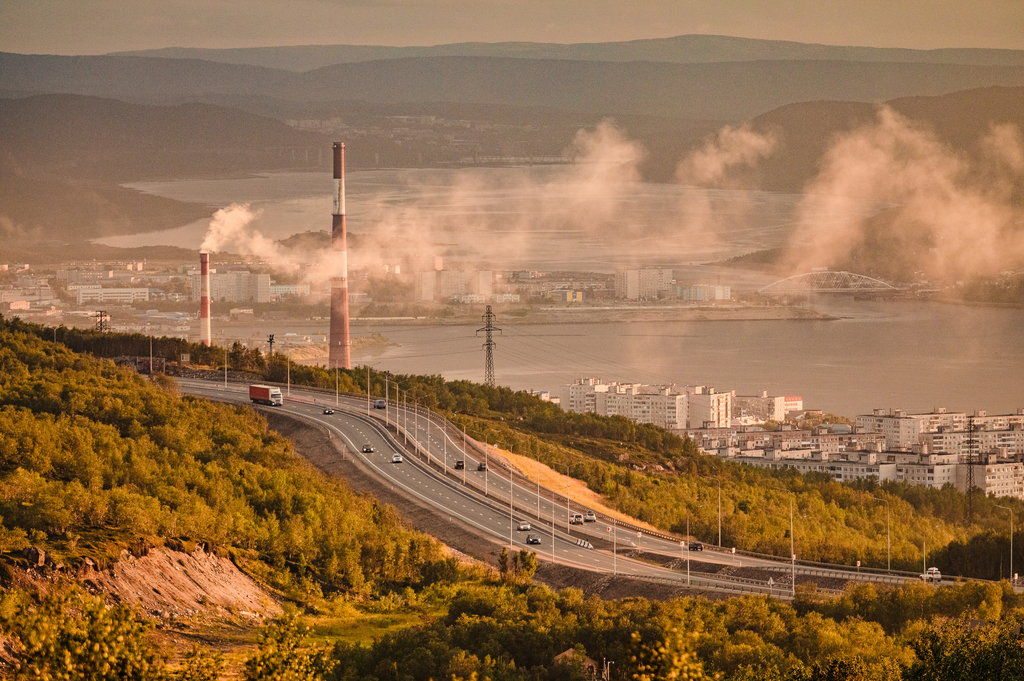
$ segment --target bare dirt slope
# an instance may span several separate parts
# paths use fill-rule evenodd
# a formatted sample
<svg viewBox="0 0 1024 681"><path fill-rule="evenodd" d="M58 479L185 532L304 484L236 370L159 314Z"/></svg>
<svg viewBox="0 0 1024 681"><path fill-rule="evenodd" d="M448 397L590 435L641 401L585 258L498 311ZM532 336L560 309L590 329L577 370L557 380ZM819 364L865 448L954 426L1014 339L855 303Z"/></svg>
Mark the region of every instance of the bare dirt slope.
<svg viewBox="0 0 1024 681"><path fill-rule="evenodd" d="M107 594L115 600L135 605L155 617L184 617L203 612L210 615L234 615L256 619L277 616L281 611L280 606L262 587L236 567L229 559L220 557L198 546L190 553L160 548L151 549L144 557L136 557L126 552L109 569L99 570L87 565L78 576L87 588Z"/></svg>

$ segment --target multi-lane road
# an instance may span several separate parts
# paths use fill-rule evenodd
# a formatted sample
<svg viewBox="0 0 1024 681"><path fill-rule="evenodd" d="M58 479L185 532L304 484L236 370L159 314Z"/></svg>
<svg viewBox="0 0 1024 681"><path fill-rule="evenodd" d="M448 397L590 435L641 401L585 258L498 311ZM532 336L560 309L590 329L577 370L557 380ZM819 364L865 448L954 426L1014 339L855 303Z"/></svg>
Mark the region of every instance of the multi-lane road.
<svg viewBox="0 0 1024 681"><path fill-rule="evenodd" d="M785 597L790 589L792 564L715 551L687 551L680 538L642 531L599 514L596 521L570 526L570 514L588 512L564 492L546 489L504 465L500 458L491 458L488 447L467 437L439 414L389 401L386 409L377 409L365 398L338 396L291 387L282 407L266 407L320 426L345 443L346 455L397 492L459 522L493 544L536 551L539 558L588 570L704 588L776 594ZM248 402L247 385L178 379L183 392L231 402ZM775 574L772 585L764 578L721 577L687 570L688 560L769 569ZM627 548L679 559L675 570L625 557L614 550ZM841 571L795 567L796 575L873 579L880 577ZM530 523L530 530L519 529L522 522ZM904 578L884 577L884 581L900 581Z"/></svg>

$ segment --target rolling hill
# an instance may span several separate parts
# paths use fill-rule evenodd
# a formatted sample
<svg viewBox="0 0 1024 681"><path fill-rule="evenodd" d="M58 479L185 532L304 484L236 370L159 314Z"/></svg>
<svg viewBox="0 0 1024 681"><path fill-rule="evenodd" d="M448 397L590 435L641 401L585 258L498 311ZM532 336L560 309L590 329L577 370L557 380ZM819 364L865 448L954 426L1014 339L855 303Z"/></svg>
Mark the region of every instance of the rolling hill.
<svg viewBox="0 0 1024 681"><path fill-rule="evenodd" d="M674 37L616 42L564 44L520 42L483 43L475 42L428 46L318 45L222 49L170 48L112 53L112 56L133 56L178 59L194 59L233 64L242 64L302 72L342 63L416 57L509 57L514 58L625 62L643 61L681 63L702 63L777 60L825 60L906 63L937 63L1012 66L1024 66L1024 51L984 49L945 49L923 50L827 45L709 35L683 35Z"/></svg>
<svg viewBox="0 0 1024 681"><path fill-rule="evenodd" d="M30 56L0 53L0 92L9 97L46 93L82 94L142 103L178 103L211 96L257 96L303 102L320 102L342 99L381 103L452 103L544 107L587 114L612 115L641 115L741 121L794 102L825 100L873 102L908 96L931 96L983 86L1024 86L1024 66L794 60L684 64L649 62L610 62L483 57L437 57L393 59L334 65L304 73L195 60L105 56L89 57Z"/></svg>

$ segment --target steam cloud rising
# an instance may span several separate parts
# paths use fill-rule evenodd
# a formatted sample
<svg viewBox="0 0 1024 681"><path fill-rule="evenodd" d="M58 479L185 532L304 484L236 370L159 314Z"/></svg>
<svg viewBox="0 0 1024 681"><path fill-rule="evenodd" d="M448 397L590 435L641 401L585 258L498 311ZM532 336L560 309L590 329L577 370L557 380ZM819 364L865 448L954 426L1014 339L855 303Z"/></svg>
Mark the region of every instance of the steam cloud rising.
<svg viewBox="0 0 1024 681"><path fill-rule="evenodd" d="M944 145L933 135L887 107L880 107L875 124L851 132L835 142L826 155L821 172L807 187L801 204L793 243L800 245L791 263L793 271L804 272L814 267L842 265L849 255L887 248L898 249L905 261L928 276L952 278L992 274L1024 263L1024 244L1021 207L1013 204L1013 193L1024 172L1024 141L1019 130L1010 125L994 126L980 142L976 155L959 154ZM885 211L877 218L857 209L866 198L877 202Z"/></svg>
<svg viewBox="0 0 1024 681"><path fill-rule="evenodd" d="M646 152L608 120L590 131L580 130L567 153L576 163L538 171L458 172L453 181L418 186L418 200L402 203L379 200L361 218L360 232L373 234L350 253L350 267L359 268L399 262L402 255L437 256L484 269L516 268L549 254L553 269L572 257L579 268L611 269L679 255L679 259L701 259L693 252L712 253L723 233L750 232L751 251L763 247L764 234L751 222L749 186L756 181L757 163L781 149L780 140L746 126L724 128L677 164L675 193L659 221L639 222L633 218L637 202L652 200L641 191L639 166ZM836 139L822 160L820 173L805 188L790 239L795 255L788 264L795 273L818 267L847 266L852 256L881 251L900 252L911 269L949 278L999 272L1024 262L1021 206L1013 202L1024 174L1024 139L1014 126L994 126L971 155L952 151L932 134L886 107L880 107L875 122ZM335 276L338 255L327 247L310 252L285 249L252 227L261 215L246 205L234 204L216 212L201 248L206 251L226 250L261 259L282 271L313 261L305 276L309 282ZM500 212L477 209L494 197L511 197L513 209ZM721 210L722 195L727 194L728 210Z"/></svg>
<svg viewBox="0 0 1024 681"><path fill-rule="evenodd" d="M359 231L365 235L367 223L374 238L360 240L358 249L351 249L349 263L354 269L398 262L396 251L419 255L444 254L446 261L469 261L482 269L517 267L549 257L553 268L572 258L581 266L605 269L666 257L666 243L677 253L702 240L705 246L715 243L714 231L722 221L735 221L742 210L716 216L712 200L693 185L730 188L736 171L750 166L773 149L775 142L746 128L727 128L679 165L679 183L691 186L677 199L666 200L666 207L655 224L635 219L637 202L653 200L637 189L641 179L639 167L647 152L627 137L611 121L604 121L592 130L580 130L566 153L575 163L538 171L460 172L451 183L418 186L419 200L404 204L380 200L362 217ZM208 251L225 250L262 259L277 269L288 269L314 258L307 280L332 276L336 254L326 248L313 253L289 251L253 228L260 215L248 206L235 204L216 212L201 249ZM476 209L483 202L496 197L513 197L512 210L497 212Z"/></svg>

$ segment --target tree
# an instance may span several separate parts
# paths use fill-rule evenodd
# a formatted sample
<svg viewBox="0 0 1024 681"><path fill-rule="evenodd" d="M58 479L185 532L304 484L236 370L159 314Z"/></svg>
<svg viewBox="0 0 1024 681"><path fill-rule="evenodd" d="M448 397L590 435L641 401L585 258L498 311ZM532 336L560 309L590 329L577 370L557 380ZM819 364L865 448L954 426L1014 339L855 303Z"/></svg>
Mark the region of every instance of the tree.
<svg viewBox="0 0 1024 681"><path fill-rule="evenodd" d="M903 673L905 681L994 681L1024 678L1024 650L1021 646L1021 617L1009 617L998 623L972 621L965 615L930 627L911 643L918 659Z"/></svg>
<svg viewBox="0 0 1024 681"><path fill-rule="evenodd" d="M665 640L653 646L642 646L639 651L633 658L636 670L632 677L636 681L708 681L720 678L718 674L709 676L704 671L703 664L693 650L698 635L680 632L676 627L666 632ZM633 632L632 637L635 646L641 647L640 634Z"/></svg>
<svg viewBox="0 0 1024 681"><path fill-rule="evenodd" d="M128 606L121 604L108 608L103 598L91 596L76 586L66 590L55 589L37 605L24 604L10 621L4 622L5 629L23 646L22 655L15 665L14 679L44 679L58 681L141 679L158 679L162 675L163 661L145 635L149 626L136 618Z"/></svg>
<svg viewBox="0 0 1024 681"><path fill-rule="evenodd" d="M327 650L323 649L304 652L298 650L301 639L300 628L303 632L309 630L303 627L296 615L284 615L270 624L259 638L257 653L246 661L243 677L246 681L312 681L322 678L333 669L335 662L329 658Z"/></svg>
<svg viewBox="0 0 1024 681"><path fill-rule="evenodd" d="M498 562L499 572L503 580L508 578L509 574L509 554L507 549L503 546L498 558Z"/></svg>

